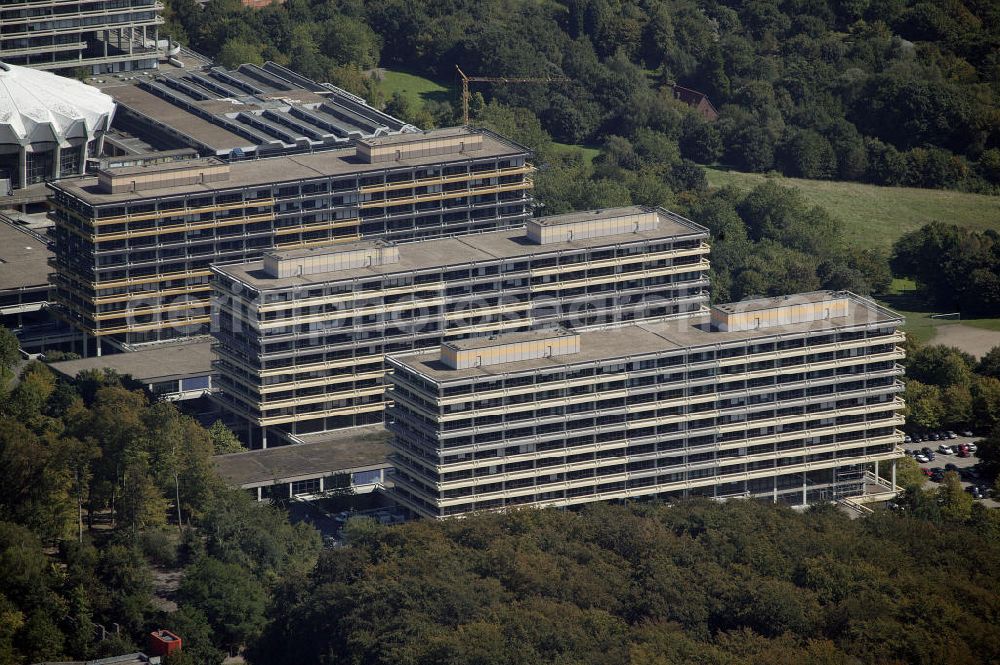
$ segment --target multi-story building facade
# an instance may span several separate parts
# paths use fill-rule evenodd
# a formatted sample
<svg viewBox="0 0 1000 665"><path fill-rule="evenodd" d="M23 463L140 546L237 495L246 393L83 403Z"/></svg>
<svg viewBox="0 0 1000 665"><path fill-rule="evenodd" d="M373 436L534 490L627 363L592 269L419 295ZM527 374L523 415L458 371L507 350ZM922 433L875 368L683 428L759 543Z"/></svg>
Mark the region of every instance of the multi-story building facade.
<svg viewBox="0 0 1000 665"><path fill-rule="evenodd" d="M164 21L161 15L163 4L158 0L6 0L0 7L0 55L5 63L44 69L64 69L87 67L94 74L156 68L158 63L158 28Z"/></svg>
<svg viewBox="0 0 1000 665"><path fill-rule="evenodd" d="M517 227L531 216L531 167L528 149L486 131L456 128L361 139L352 148L317 153L229 163L209 159L105 170L92 177L49 183L56 238L55 281L58 312L91 337L112 338L129 345L207 333L210 320L210 265L259 259L268 250L322 246L370 237L402 241Z"/></svg>
<svg viewBox="0 0 1000 665"><path fill-rule="evenodd" d="M860 495L865 481L863 464L894 461L901 455L902 425L900 317L868 300L846 292L821 292L714 306L710 315L582 333L558 330L448 343L439 352L389 357L392 406L389 411L396 493L400 501L421 515L435 518L523 506L566 506L599 500L650 497L765 497L776 502L802 504Z"/></svg>
<svg viewBox="0 0 1000 665"><path fill-rule="evenodd" d="M666 210L637 207L578 213L529 220L525 229L432 240L403 245L375 242L271 254L261 262L213 267L219 321L216 330L220 394L225 408L257 428L273 428L284 439L311 432L382 422L386 402L383 381L385 354L428 349L448 340L530 329L550 323L582 327L687 315L707 310L708 230Z"/></svg>

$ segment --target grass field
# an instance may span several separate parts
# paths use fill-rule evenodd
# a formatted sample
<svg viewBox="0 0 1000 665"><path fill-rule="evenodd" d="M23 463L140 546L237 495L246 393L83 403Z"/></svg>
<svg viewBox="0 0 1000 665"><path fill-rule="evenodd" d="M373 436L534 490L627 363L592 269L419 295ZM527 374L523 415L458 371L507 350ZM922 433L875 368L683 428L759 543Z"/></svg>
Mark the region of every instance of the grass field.
<svg viewBox="0 0 1000 665"><path fill-rule="evenodd" d="M451 87L420 76L405 72L386 69L379 70L382 77L378 85L387 100L395 92L399 92L410 99L415 104L422 105L425 100L453 100L456 96L455 92Z"/></svg>
<svg viewBox="0 0 1000 665"><path fill-rule="evenodd" d="M576 150L582 151L585 160L591 163L600 153L600 149L597 147L573 144L568 144L553 142L552 145L557 152L564 153L570 152Z"/></svg>
<svg viewBox="0 0 1000 665"><path fill-rule="evenodd" d="M1000 345L1000 318L968 319L956 320L950 319L932 318L941 312L928 311L916 292L916 285L910 280L895 278L890 293L882 297L883 303L905 317L906 321L903 328L908 337L922 344L932 343L956 346L978 357L994 346Z"/></svg>
<svg viewBox="0 0 1000 665"><path fill-rule="evenodd" d="M798 189L808 202L823 208L844 222L846 236L851 243L861 246L889 248L897 238L932 221L941 221L980 230L991 228L1000 229L1000 197L964 193L952 191L910 188L880 187L856 183L797 179L778 176L773 178L778 183ZM769 179L766 175L729 171L718 168L707 168L707 174L711 187L733 186L749 189Z"/></svg>

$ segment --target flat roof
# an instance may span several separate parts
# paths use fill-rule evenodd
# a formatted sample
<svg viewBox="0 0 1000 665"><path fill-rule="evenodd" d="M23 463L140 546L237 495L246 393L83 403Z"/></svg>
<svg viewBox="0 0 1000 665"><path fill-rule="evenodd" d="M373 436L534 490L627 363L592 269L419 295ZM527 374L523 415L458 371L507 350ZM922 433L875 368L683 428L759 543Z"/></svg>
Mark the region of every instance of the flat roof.
<svg viewBox="0 0 1000 665"><path fill-rule="evenodd" d="M628 358L643 355L731 343L797 335L808 332L818 332L858 326L893 322L901 325L901 316L865 298L842 291L849 300L848 315L841 317L744 331L726 332L710 329L710 315L705 314L661 322L638 324L621 327L580 331L580 349L578 353L463 369L452 369L441 361L439 352L390 357L391 362L401 365L435 382L494 376L601 361ZM494 344L504 340L502 335Z"/></svg>
<svg viewBox="0 0 1000 665"><path fill-rule="evenodd" d="M317 247L270 251L266 254L280 261L299 259L320 256L326 256L355 251L393 246L394 243L381 239L366 239Z"/></svg>
<svg viewBox="0 0 1000 665"><path fill-rule="evenodd" d="M458 154L415 156L391 162L368 163L357 157L355 147L296 155L287 155L230 162L230 175L228 180L208 184L194 183L135 192L107 193L100 191L97 178L87 177L68 179L50 183L50 187L78 198L91 205L98 205L236 189L249 186L271 186L280 183L389 170L400 168L469 161L475 159L526 154L527 149L485 131L481 149ZM433 130L421 136L433 139L434 133L447 130Z"/></svg>
<svg viewBox="0 0 1000 665"><path fill-rule="evenodd" d="M358 140L358 142L371 146L391 145L410 143L423 141L430 137L435 138L445 138L470 134L477 133L469 127L463 126L456 126L431 130L427 130L417 133L408 133L374 137L366 137Z"/></svg>
<svg viewBox="0 0 1000 665"><path fill-rule="evenodd" d="M151 382L211 374L214 355L211 341L199 341L188 343L167 344L137 351L51 363L50 368L72 379L80 372L86 370L109 368L121 374L126 374L139 381Z"/></svg>
<svg viewBox="0 0 1000 665"><path fill-rule="evenodd" d="M320 477L340 472L358 471L391 466L387 460L389 433L379 425L327 432L302 438L307 442L271 448L216 456L212 459L218 472L229 484L242 487L263 486L300 479Z"/></svg>
<svg viewBox="0 0 1000 665"><path fill-rule="evenodd" d="M838 300L845 297L841 292L826 290L808 292L775 297L756 298L730 303L715 305L717 309L729 314L768 310L792 305L809 304L820 302Z"/></svg>
<svg viewBox="0 0 1000 665"><path fill-rule="evenodd" d="M185 135L196 142L216 150L228 150L234 147L254 147L255 143L220 126L215 124L140 88L132 82L123 82L116 85L101 86L101 90L112 97L116 102L137 114L143 116L157 124L168 127Z"/></svg>
<svg viewBox="0 0 1000 665"><path fill-rule="evenodd" d="M282 289L422 270L536 254L556 253L562 250L598 247L624 243L687 236L707 236L707 229L666 211L661 211L658 228L634 232L542 244L529 241L524 228L410 242L398 245L399 261L395 263L279 278L270 276L265 272L261 261L215 266L214 270L258 290ZM604 212L618 216L612 209Z"/></svg>
<svg viewBox="0 0 1000 665"><path fill-rule="evenodd" d="M441 345L460 351L490 348L506 345L567 337L577 333L564 328L548 328L538 330L495 335L484 337L470 338L445 342Z"/></svg>
<svg viewBox="0 0 1000 665"><path fill-rule="evenodd" d="M176 172L195 170L199 167L216 166L225 166L227 163L215 157L200 157L194 159L144 164L139 164L131 166L111 167L99 170L98 173L102 173L112 177L119 177L131 175L143 175L155 173Z"/></svg>
<svg viewBox="0 0 1000 665"><path fill-rule="evenodd" d="M534 219L533 222L541 226L558 226L598 220L614 219L634 215L648 214L658 209L647 206L628 206L624 207L578 211ZM661 213L661 223L664 217Z"/></svg>
<svg viewBox="0 0 1000 665"><path fill-rule="evenodd" d="M12 223L0 221L0 290L47 286L49 274L52 270L47 262L53 255L44 242Z"/></svg>

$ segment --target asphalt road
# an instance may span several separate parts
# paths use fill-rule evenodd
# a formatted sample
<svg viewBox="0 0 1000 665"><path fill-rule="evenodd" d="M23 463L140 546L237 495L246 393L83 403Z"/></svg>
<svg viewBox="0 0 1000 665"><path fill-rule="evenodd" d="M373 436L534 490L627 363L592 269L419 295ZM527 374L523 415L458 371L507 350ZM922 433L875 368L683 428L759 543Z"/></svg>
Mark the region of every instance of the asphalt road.
<svg viewBox="0 0 1000 665"><path fill-rule="evenodd" d="M921 443L909 443L903 445L908 451L919 450L925 447L931 448L936 453L936 458L928 463L919 464L921 467L932 469L938 467L944 469L946 464L953 464L960 469L974 466L979 461L975 453L969 457L963 458L956 455L939 454L938 449L942 443L949 446L953 446L963 443L979 442L980 437L958 437L957 439L944 441L925 441ZM1000 503L993 498L981 500L983 504L993 508L1000 508ZM939 484L927 479L924 485L924 489L933 489L939 487ZM992 483L987 479L979 479L974 483L990 485ZM964 488L974 484L963 479L962 484Z"/></svg>

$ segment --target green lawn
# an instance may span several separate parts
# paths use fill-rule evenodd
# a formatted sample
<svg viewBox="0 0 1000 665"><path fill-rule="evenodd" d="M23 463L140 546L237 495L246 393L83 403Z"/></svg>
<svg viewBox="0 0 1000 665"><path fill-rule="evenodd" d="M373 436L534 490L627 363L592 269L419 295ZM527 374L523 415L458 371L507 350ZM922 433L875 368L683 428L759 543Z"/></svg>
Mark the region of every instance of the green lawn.
<svg viewBox="0 0 1000 665"><path fill-rule="evenodd" d="M911 188L881 187L856 183L797 179L774 176L774 180L781 184L799 189L807 201L825 209L845 223L845 236L855 245L889 248L898 237L927 223L936 220L980 230L991 228L1000 229L1000 197L963 193L954 191ZM766 175L730 171L719 168L708 168L707 173L710 185L715 188L730 185L748 189L769 179Z"/></svg>
<svg viewBox="0 0 1000 665"><path fill-rule="evenodd" d="M405 72L386 69L382 71L382 78L377 85L387 99L395 92L400 92L414 103L421 106L424 100L451 100L457 97L451 87L420 76Z"/></svg>
<svg viewBox="0 0 1000 665"><path fill-rule="evenodd" d="M575 144L569 144L554 142L552 142L552 146L555 151L561 153L567 153L578 150L582 152L585 160L590 163L600 154L600 150L598 147Z"/></svg>

